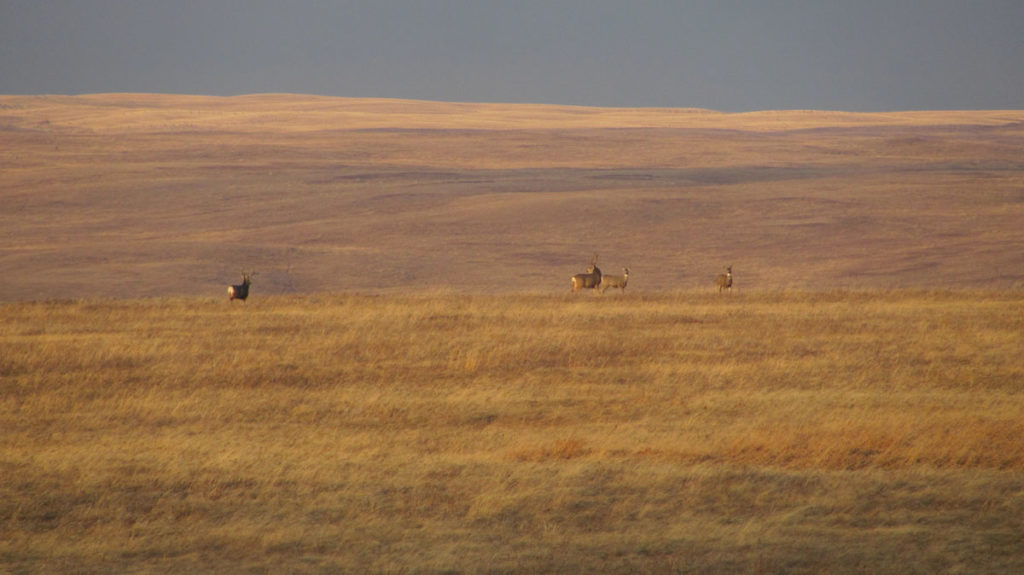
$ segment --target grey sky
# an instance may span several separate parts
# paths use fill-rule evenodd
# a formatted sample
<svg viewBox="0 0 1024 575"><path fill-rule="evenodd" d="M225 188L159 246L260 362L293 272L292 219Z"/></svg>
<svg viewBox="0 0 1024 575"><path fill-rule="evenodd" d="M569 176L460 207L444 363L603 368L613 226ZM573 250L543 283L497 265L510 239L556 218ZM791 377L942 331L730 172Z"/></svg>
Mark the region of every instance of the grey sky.
<svg viewBox="0 0 1024 575"><path fill-rule="evenodd" d="M608 106L699 107L730 111L813 108L860 111L875 110L1024 108L1024 0L962 0L652 1L642 0L460 1L80 0L0 0L0 94L155 92L225 95L270 92L461 101L528 102Z"/></svg>

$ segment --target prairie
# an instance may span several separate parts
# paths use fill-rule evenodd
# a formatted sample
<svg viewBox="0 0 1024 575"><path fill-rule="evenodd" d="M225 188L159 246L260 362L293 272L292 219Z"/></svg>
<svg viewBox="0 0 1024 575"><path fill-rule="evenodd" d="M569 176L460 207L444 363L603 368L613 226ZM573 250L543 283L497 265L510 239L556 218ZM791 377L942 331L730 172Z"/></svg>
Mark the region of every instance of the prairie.
<svg viewBox="0 0 1024 575"><path fill-rule="evenodd" d="M201 297L51 300L0 304L0 572L162 572L658 573L1011 573L1024 569L1024 373L1024 298L1018 290L748 290L723 296L704 290L615 295L422 293L414 294L320 294L253 297L246 305Z"/></svg>
<svg viewBox="0 0 1024 575"><path fill-rule="evenodd" d="M450 103L264 95L227 98L136 94L78 96L0 96L0 302L58 298L215 296L245 270L258 270L254 294L306 294L343 291L387 293L448 289L464 293L562 291L596 252L605 270L632 269L631 289L654 291L713 288L715 274L733 264L738 289L1009 289L1024 286L1024 111L900 112L865 114L819 111L771 111L737 114L687 109L611 109L533 105Z"/></svg>
<svg viewBox="0 0 1024 575"><path fill-rule="evenodd" d="M733 115L697 109L625 109L353 99L274 94L224 98L146 94L0 97L0 502L0 572L593 573L1006 573L1024 570L1024 362L1024 111L897 112L769 111ZM605 272L631 269L627 293L569 294L569 280L596 254ZM257 272L248 303L227 303L225 287L249 269ZM714 276L732 265L734 293L716 294Z"/></svg>

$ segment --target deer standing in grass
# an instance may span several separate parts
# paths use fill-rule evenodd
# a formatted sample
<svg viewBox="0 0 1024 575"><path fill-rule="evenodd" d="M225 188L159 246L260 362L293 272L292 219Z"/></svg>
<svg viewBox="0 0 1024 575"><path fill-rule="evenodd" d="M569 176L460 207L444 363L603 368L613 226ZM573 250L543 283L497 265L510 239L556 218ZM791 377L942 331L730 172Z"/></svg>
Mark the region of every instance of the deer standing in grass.
<svg viewBox="0 0 1024 575"><path fill-rule="evenodd" d="M732 268L728 266L725 274L720 274L716 277L716 281L720 294L724 288L724 290L728 290L730 294L733 283Z"/></svg>
<svg viewBox="0 0 1024 575"><path fill-rule="evenodd" d="M596 267L597 255L595 254L588 269L587 273L577 274L571 277L572 291L575 292L587 288L596 290L601 283L602 275L600 269Z"/></svg>
<svg viewBox="0 0 1024 575"><path fill-rule="evenodd" d="M229 302L238 299L244 303L248 296L251 283L251 279L255 274L255 272L250 272L248 273L243 273L242 276L243 282L239 285L232 285L228 287Z"/></svg>
<svg viewBox="0 0 1024 575"><path fill-rule="evenodd" d="M623 268L623 275L602 275L599 292L603 294L608 288L619 288L623 293L627 285L629 274L629 268Z"/></svg>

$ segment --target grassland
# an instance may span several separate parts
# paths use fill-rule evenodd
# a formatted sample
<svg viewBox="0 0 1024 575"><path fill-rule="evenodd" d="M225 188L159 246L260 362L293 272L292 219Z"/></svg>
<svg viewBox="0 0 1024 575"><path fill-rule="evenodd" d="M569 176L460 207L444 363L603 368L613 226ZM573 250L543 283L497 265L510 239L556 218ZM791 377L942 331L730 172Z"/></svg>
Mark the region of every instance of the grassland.
<svg viewBox="0 0 1024 575"><path fill-rule="evenodd" d="M627 109L369 100L280 95L225 98L132 94L0 97L0 302L58 298L218 297L243 269L261 272L253 291L262 295L351 291L386 293L449 289L464 293L562 291L596 252L608 272L630 267L633 288L652 292L707 287L726 264L735 266L737 285L745 289L1009 289L1024 286L1024 111L954 111L869 114L805 111L724 114L707 110Z"/></svg>
<svg viewBox="0 0 1024 575"><path fill-rule="evenodd" d="M211 298L100 299L6 303L0 312L0 572L149 573L174 572L609 573L1009 573L1024 570L1024 298L1019 291L747 291L720 297L705 290L597 297L562 294L476 295L442 292L408 295L329 294L258 297L244 305Z"/></svg>
<svg viewBox="0 0 1024 575"><path fill-rule="evenodd" d="M109 94L82 96L0 96L0 503L0 573L262 572L507 573L1010 573L1024 570L1024 225L1024 111L952 111L864 114L812 111L723 114L706 110L628 109L344 99L289 95L234 97ZM632 269L627 294L571 296L568 281L596 252L606 272ZM227 303L224 287L252 268L258 272L249 303ZM714 294L713 275L732 264L737 293Z"/></svg>

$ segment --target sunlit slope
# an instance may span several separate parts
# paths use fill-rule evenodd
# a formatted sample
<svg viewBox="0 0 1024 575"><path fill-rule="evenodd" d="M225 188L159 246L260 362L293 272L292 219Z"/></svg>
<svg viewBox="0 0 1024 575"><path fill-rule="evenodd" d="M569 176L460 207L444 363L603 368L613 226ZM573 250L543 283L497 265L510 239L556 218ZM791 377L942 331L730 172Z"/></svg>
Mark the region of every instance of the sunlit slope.
<svg viewBox="0 0 1024 575"><path fill-rule="evenodd" d="M606 272L631 268L631 291L713 287L713 276L733 264L738 289L857 287L1014 287L1024 280L1024 192L1024 111L901 112L869 114L817 111L771 111L737 114L691 109L611 109L539 105L453 103L279 95L233 97L114 94L82 96L0 96L0 266L0 299L221 293L245 269L258 269L254 294L351 290L561 291L595 253Z"/></svg>

